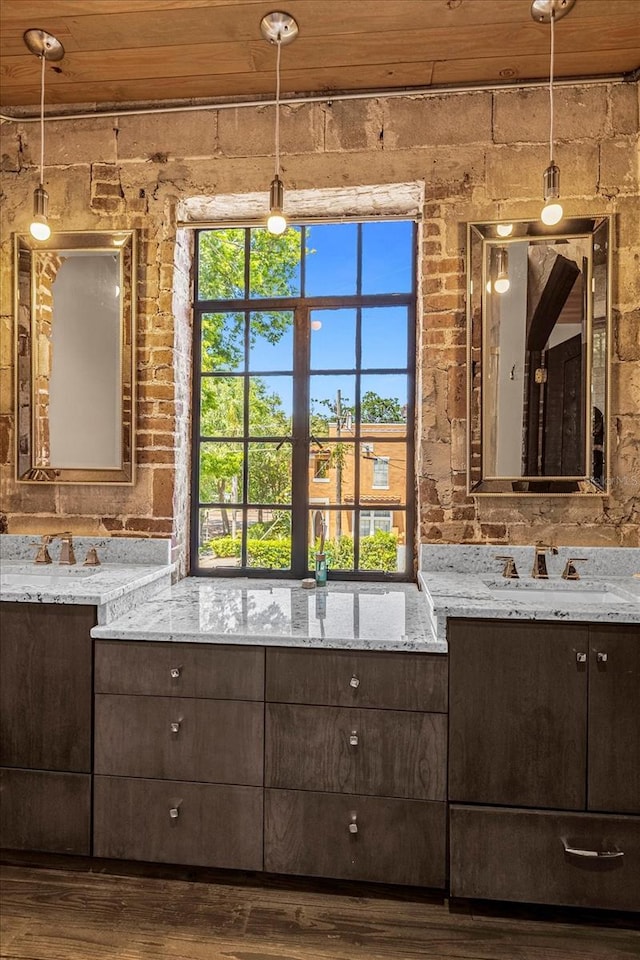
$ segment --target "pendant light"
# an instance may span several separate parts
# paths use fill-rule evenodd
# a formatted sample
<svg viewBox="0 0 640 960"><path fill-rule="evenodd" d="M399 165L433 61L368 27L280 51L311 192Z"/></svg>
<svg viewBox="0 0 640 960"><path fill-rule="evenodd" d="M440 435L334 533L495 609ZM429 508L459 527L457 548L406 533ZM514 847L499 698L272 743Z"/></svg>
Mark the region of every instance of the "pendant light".
<svg viewBox="0 0 640 960"><path fill-rule="evenodd" d="M64 47L54 36L41 29L28 29L23 36L25 44L31 53L40 58L41 64L40 121L40 169L39 184L34 193L34 204L33 217L30 227L30 233L37 241L45 241L49 239L51 231L48 221L48 195L44 187L43 179L44 157L44 124L45 64L46 60L59 61L64 57Z"/></svg>
<svg viewBox="0 0 640 960"><path fill-rule="evenodd" d="M531 11L532 18L538 22L550 23L550 69L549 92L550 120L549 151L549 165L543 174L544 194L544 204L541 214L542 221L547 225L555 225L563 218L563 210L560 200L560 171L554 160L554 91L553 87L554 75L555 47L555 22L568 14L575 4L575 0L533 0Z"/></svg>
<svg viewBox="0 0 640 960"><path fill-rule="evenodd" d="M266 15L262 20L260 26L262 35L270 44L275 44L277 49L276 68L275 164L275 174L270 186L269 211L267 222L267 230L271 235L282 235L288 226L284 213L284 187L280 174L280 73L281 47L293 41L298 33L298 25L294 18L287 13L281 12L273 12Z"/></svg>

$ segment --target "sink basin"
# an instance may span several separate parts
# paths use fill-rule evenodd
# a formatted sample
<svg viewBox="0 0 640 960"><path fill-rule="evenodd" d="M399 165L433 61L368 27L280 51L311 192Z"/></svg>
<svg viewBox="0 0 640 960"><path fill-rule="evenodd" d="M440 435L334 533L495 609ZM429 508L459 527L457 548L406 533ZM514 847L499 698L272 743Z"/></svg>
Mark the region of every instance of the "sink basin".
<svg viewBox="0 0 640 960"><path fill-rule="evenodd" d="M57 584L71 581L84 580L93 576L100 572L100 568L86 567L22 564L7 564L0 567L0 578L3 583L10 584L19 584L25 582L37 580L38 583Z"/></svg>
<svg viewBox="0 0 640 960"><path fill-rule="evenodd" d="M514 588L510 585L503 587L493 587L489 592L494 599L499 600L513 599L519 606L539 606L543 605L547 608L577 608L618 604L631 604L635 602L629 597L624 597L613 591L606 590L582 589L578 590L549 588L545 589L535 588Z"/></svg>

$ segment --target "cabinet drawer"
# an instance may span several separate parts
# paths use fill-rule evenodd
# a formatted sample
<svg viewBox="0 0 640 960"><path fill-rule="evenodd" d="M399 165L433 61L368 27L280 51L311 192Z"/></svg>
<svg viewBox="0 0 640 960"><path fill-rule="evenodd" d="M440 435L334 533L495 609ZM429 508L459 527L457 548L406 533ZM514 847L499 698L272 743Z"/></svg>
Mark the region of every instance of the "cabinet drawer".
<svg viewBox="0 0 640 960"><path fill-rule="evenodd" d="M447 657L442 655L289 649L268 649L267 655L266 699L272 701L326 705L376 707L402 710L447 712Z"/></svg>
<svg viewBox="0 0 640 960"><path fill-rule="evenodd" d="M3 768L0 772L0 844L3 848L70 854L89 855L90 848L91 777L83 774L11 769Z"/></svg>
<svg viewBox="0 0 640 960"><path fill-rule="evenodd" d="M629 816L604 816L543 811L512 810L454 805L450 809L450 852L451 858L450 887L452 896L640 911L640 818ZM582 856L565 852L564 843L577 850L623 852L624 856L610 859Z"/></svg>
<svg viewBox="0 0 640 960"><path fill-rule="evenodd" d="M270 789L265 791L265 870L279 873L437 887L445 886L445 858L446 806L440 803ZM355 826L358 832L349 830Z"/></svg>
<svg viewBox="0 0 640 960"><path fill-rule="evenodd" d="M263 700L264 686L264 649L259 647L222 646L213 644L191 644L115 641L97 641L95 657L95 692L106 693L253 700Z"/></svg>
<svg viewBox="0 0 640 960"><path fill-rule="evenodd" d="M268 704L266 718L266 784L271 787L361 794L429 800L444 800L446 780L446 715L399 711L282 704Z"/></svg>
<svg viewBox="0 0 640 960"><path fill-rule="evenodd" d="M263 781L264 708L262 703L251 701L190 699L110 695L97 695L95 699L95 772L101 774L118 776L260 785Z"/></svg>
<svg viewBox="0 0 640 960"><path fill-rule="evenodd" d="M261 788L154 780L137 780L96 776L94 783L94 855L101 857L251 870L262 870L263 792Z"/></svg>

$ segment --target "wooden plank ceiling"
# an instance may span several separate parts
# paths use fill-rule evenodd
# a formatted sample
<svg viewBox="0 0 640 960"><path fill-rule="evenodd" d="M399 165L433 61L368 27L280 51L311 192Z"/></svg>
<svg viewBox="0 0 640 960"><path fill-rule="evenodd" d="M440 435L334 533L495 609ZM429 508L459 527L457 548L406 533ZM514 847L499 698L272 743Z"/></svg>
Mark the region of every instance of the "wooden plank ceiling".
<svg viewBox="0 0 640 960"><path fill-rule="evenodd" d="M69 103L121 104L152 100L273 96L275 79L275 49L261 38L259 26L263 14L283 8L298 20L300 33L296 41L282 51L282 87L284 95L517 81L549 76L549 27L532 21L529 0L283 0L283 4L253 0L0 0L0 102L6 106L37 104L39 97L39 65L23 44L23 31L35 27L50 31L65 45L66 55L60 63L47 63L47 106ZM556 72L559 78L625 74L640 67L640 0L578 0L571 14L556 25Z"/></svg>

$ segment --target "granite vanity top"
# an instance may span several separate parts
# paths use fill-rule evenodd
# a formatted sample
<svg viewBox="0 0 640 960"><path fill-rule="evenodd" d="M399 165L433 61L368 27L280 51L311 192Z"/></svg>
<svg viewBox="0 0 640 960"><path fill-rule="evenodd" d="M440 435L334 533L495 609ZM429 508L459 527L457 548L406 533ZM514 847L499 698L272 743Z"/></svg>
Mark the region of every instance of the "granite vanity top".
<svg viewBox="0 0 640 960"><path fill-rule="evenodd" d="M106 623L170 584L174 565L170 563L170 546L168 541L141 541L133 538L114 542L109 538L101 539L75 538L74 543L79 562L72 565L61 565L57 562L59 545L55 540L49 547L52 558L52 564L34 564L32 537L6 536L0 538L0 600L25 603L78 604L98 607L98 623ZM83 566L81 559L90 547L95 547L102 559L100 566Z"/></svg>
<svg viewBox="0 0 640 960"><path fill-rule="evenodd" d="M547 556L549 579L534 579L531 575L533 549L529 547L498 548L481 546L455 547L433 546L423 550L422 558L424 567L419 576L419 583L424 593L430 621L435 637L440 640L446 639L446 627L448 618L484 618L606 623L637 623L640 640L640 579L635 579L631 573L640 569L640 550L628 548L597 548L563 547L558 552ZM521 576L517 579L505 579L499 575L500 565L495 562L497 554L514 556ZM585 558L575 564L583 570L578 581L562 580L561 573L568 558Z"/></svg>
<svg viewBox="0 0 640 960"><path fill-rule="evenodd" d="M241 644L392 651L446 652L446 642L435 640L430 627L425 599L415 584L400 584L329 582L326 587L304 589L299 582L287 580L219 579L198 577L184 579L118 619L92 630L92 637L129 640Z"/></svg>

